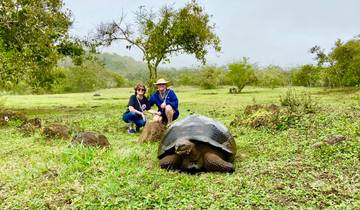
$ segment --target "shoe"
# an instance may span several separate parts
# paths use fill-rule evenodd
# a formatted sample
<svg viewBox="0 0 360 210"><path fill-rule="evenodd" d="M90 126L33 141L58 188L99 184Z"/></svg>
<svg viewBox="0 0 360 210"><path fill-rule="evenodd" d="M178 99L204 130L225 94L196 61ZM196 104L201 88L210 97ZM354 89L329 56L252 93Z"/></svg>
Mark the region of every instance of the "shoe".
<svg viewBox="0 0 360 210"><path fill-rule="evenodd" d="M133 129L128 129L128 133L131 134L133 134L137 132Z"/></svg>

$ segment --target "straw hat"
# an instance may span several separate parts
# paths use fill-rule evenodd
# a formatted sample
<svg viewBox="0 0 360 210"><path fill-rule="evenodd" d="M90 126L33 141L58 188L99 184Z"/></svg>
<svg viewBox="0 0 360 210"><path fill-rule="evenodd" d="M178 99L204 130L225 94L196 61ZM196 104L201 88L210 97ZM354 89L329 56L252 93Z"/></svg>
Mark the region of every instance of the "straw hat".
<svg viewBox="0 0 360 210"><path fill-rule="evenodd" d="M164 80L166 79L161 78L160 79L159 78L155 84L154 82L154 85L165 84L167 84L171 82L169 81Z"/></svg>

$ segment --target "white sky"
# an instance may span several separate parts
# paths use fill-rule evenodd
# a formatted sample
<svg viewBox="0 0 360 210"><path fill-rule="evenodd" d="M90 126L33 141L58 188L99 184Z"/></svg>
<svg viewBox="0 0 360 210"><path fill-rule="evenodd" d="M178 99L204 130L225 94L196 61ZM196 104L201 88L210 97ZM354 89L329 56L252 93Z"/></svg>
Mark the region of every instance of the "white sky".
<svg viewBox="0 0 360 210"><path fill-rule="evenodd" d="M313 57L308 50L316 44L329 51L334 45L334 41L339 38L346 41L360 34L360 0L260 0L198 0L208 14L214 15L210 20L217 25L215 31L222 41L222 53L216 53L211 50L207 57L208 63L222 65L244 57L249 57L251 62L263 66L272 64L284 67L290 67L307 63L313 63ZM119 18L123 11L127 16L129 23L133 20L133 13L139 6L143 5L156 11L165 4L174 4L176 8L184 6L188 1L179 0L175 1L155 0L65 0L65 7L72 11L75 21L72 31L72 35L83 36L95 29L100 22L107 22ZM116 44L102 51L135 57L136 60L141 60L143 55L137 50L126 51L124 44ZM191 56L176 56L171 59L171 63L165 66L181 67L201 65Z"/></svg>

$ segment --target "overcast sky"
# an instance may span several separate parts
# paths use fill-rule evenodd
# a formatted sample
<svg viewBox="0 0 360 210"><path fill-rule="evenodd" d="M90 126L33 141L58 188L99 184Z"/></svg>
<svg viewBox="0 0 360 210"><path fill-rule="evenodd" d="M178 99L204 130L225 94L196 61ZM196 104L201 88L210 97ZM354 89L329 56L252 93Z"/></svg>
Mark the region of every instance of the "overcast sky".
<svg viewBox="0 0 360 210"><path fill-rule="evenodd" d="M207 59L209 64L223 65L244 57L249 57L251 63L257 63L262 66L271 65L279 65L283 67L290 67L307 63L313 63L313 57L308 50L316 44L329 51L334 45L334 41L339 38L346 41L360 34L360 0L250 0L197 0L205 9L207 13L213 15L210 21L216 24L215 31L221 39L222 47L222 53L209 52ZM176 8L184 6L188 1L180 0L176 1L154 0L65 0L65 7L72 11L75 22L71 31L72 35L83 36L94 30L99 23L118 19L124 11L129 22L133 20L133 13L139 6L143 5L156 11L165 4L174 4ZM171 63L165 66L183 67L201 65L191 56L177 56L171 59ZM116 44L111 47L103 50L133 57L137 60L141 60L143 55L137 50L126 51L124 44Z"/></svg>

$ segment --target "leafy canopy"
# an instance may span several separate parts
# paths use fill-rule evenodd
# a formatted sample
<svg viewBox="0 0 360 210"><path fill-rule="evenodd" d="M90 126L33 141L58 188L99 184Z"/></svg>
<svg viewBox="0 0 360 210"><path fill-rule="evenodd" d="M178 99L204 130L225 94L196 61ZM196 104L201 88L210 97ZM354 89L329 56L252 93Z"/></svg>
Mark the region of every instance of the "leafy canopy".
<svg viewBox="0 0 360 210"><path fill-rule="evenodd" d="M137 33L131 30L131 24L124 24L124 16L121 17L119 22L114 21L106 24L102 24L98 27L98 31L96 41L98 45L109 45L116 40L122 40L128 42L127 48L130 49L135 46L141 50L143 54L143 59L147 64L149 72L149 82L151 83L157 79L157 67L162 62L170 62L171 55L184 54L193 54L195 58L204 63L206 62L205 56L208 52L208 46L212 47L217 51L221 50L219 37L214 32L214 25L210 24L210 17L198 3L193 1L181 8L176 10L170 6L165 6L161 8L158 14L149 11L141 6L136 14L135 23L137 27Z"/></svg>
<svg viewBox="0 0 360 210"><path fill-rule="evenodd" d="M319 46L315 46L309 51L314 54L315 54L315 58L318 62L318 66L322 68L322 78L327 86L333 87L346 86L353 86L360 85L360 36L343 43L340 39L335 42L335 46L329 53L325 53Z"/></svg>
<svg viewBox="0 0 360 210"><path fill-rule="evenodd" d="M249 64L246 58L243 58L243 60L239 62L230 64L228 66L229 70L228 75L229 78L232 82L238 89L238 92L242 92L241 91L246 85L248 85L256 80L255 73L254 75L254 70L251 64Z"/></svg>
<svg viewBox="0 0 360 210"><path fill-rule="evenodd" d="M217 66L205 66L199 71L200 75L198 76L200 80L198 83L203 89L215 89L220 84L221 80L221 74L223 70L220 68L215 67Z"/></svg>
<svg viewBox="0 0 360 210"><path fill-rule="evenodd" d="M34 87L50 87L54 80L51 76L51 71L61 57L65 55L72 56L80 56L84 52L80 44L76 41L71 41L68 36L68 30L72 23L70 19L71 14L69 10L62 9L64 5L62 0L2 0L0 3L0 64L1 68L0 77L1 81L0 86L4 88L10 88L21 80L25 80L29 84Z"/></svg>
<svg viewBox="0 0 360 210"><path fill-rule="evenodd" d="M292 72L292 79L293 85L296 85L308 87L314 87L321 84L319 84L320 76L320 68L317 67L312 65L304 65L297 69Z"/></svg>

